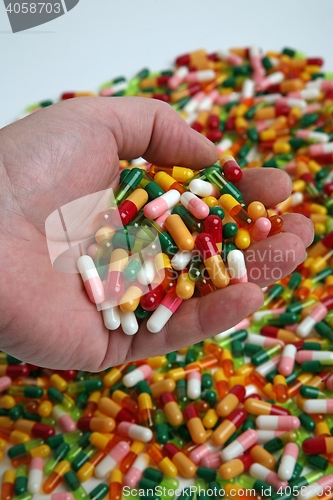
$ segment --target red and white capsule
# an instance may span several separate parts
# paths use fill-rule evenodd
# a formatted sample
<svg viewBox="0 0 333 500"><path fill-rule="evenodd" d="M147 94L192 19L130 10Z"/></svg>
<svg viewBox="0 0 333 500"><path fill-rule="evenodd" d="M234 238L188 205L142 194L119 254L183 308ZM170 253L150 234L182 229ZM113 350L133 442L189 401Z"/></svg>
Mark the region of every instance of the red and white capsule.
<svg viewBox="0 0 333 500"><path fill-rule="evenodd" d="M148 330L153 333L156 333L162 330L171 317L181 304L182 300L177 296L175 292L171 292L166 295L158 306L148 320L147 325L146 324Z"/></svg>
<svg viewBox="0 0 333 500"><path fill-rule="evenodd" d="M236 249L230 251L227 256L228 270L230 277L231 284L235 284L248 282L248 279L246 266L243 251Z"/></svg>

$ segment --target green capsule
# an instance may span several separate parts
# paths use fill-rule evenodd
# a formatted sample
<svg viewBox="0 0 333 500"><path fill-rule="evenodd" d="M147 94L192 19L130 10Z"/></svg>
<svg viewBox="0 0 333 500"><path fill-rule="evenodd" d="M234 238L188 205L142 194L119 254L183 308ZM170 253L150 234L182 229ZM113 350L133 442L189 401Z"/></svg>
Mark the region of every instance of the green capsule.
<svg viewBox="0 0 333 500"><path fill-rule="evenodd" d="M150 386L145 379L141 381L139 381L135 386L135 388L138 394L146 393L152 396L152 392Z"/></svg>
<svg viewBox="0 0 333 500"><path fill-rule="evenodd" d="M280 344L273 344L265 348L261 349L258 353L254 354L251 358L251 363L255 365L256 366L258 366L271 359L281 353L282 349L282 345Z"/></svg>
<svg viewBox="0 0 333 500"><path fill-rule="evenodd" d="M185 487L182 491L179 497L178 496L178 500L192 500L194 496L194 493L195 491L193 487Z"/></svg>
<svg viewBox="0 0 333 500"><path fill-rule="evenodd" d="M55 450L54 449L53 456L48 459L44 466L44 474L48 476L52 473L55 468L60 461L64 460L70 448L69 444L65 443L61 443Z"/></svg>
<svg viewBox="0 0 333 500"><path fill-rule="evenodd" d="M104 483L97 485L89 494L89 496L90 500L103 500L109 491L109 487Z"/></svg>
<svg viewBox="0 0 333 500"><path fill-rule="evenodd" d="M281 326L290 325L296 323L297 323L297 318L298 320L297 314L291 313L281 313L283 314L275 315L271 318L269 318L269 316L265 317L264 320L265 324L271 325L274 326Z"/></svg>
<svg viewBox="0 0 333 500"><path fill-rule="evenodd" d="M301 138L297 137L292 137L288 142L292 148L293 150L297 150L307 145L307 142Z"/></svg>
<svg viewBox="0 0 333 500"><path fill-rule="evenodd" d="M198 219L191 214L186 208L180 205L176 205L172 210L172 214L176 214L180 216L182 219L184 223L191 233L196 232L202 232L203 228L203 221Z"/></svg>
<svg viewBox="0 0 333 500"><path fill-rule="evenodd" d="M31 440L27 442L12 446L8 451L7 453L9 458L12 459L18 457L18 456L26 454L26 452L34 448L43 444L44 440L41 438L37 438Z"/></svg>
<svg viewBox="0 0 333 500"><path fill-rule="evenodd" d="M71 464L71 468L76 472L98 451L98 448L91 444L90 444L85 448L84 448L72 462Z"/></svg>
<svg viewBox="0 0 333 500"><path fill-rule="evenodd" d="M142 268L141 263L137 258L130 260L123 273L123 276L126 281L135 281L141 269Z"/></svg>
<svg viewBox="0 0 333 500"><path fill-rule="evenodd" d="M244 422L242 426L242 433L249 429L256 429L256 427L255 418L251 417L247 417Z"/></svg>
<svg viewBox="0 0 333 500"><path fill-rule="evenodd" d="M266 308L273 300L275 300L280 297L284 290L284 288L282 285L278 284L277 284L275 285L274 285L266 292L264 302L262 307Z"/></svg>
<svg viewBox="0 0 333 500"><path fill-rule="evenodd" d="M299 313L305 308L315 303L316 301L317 300L313 298L309 298L304 301L300 302L294 302L294 303L287 306L286 311L288 313L294 313L298 314Z"/></svg>
<svg viewBox="0 0 333 500"><path fill-rule="evenodd" d="M132 168L127 174L123 180L119 185L114 192L114 202L118 205L124 201L138 186L143 176L142 170L138 168Z"/></svg>
<svg viewBox="0 0 333 500"><path fill-rule="evenodd" d="M83 432L79 430L75 430L70 432L59 434L52 436L46 440L46 444L52 449L54 449L58 447L61 443L73 444L79 441L79 439L83 436Z"/></svg>
<svg viewBox="0 0 333 500"><path fill-rule="evenodd" d="M246 343L244 347L244 353L245 355L250 357L256 353L261 350L261 346L259 346L254 344Z"/></svg>
<svg viewBox="0 0 333 500"><path fill-rule="evenodd" d="M8 415L12 421L13 419L14 421L19 419L22 418L24 412L24 408L22 404L16 404L15 406L11 408L8 412Z"/></svg>
<svg viewBox="0 0 333 500"><path fill-rule="evenodd" d="M186 424L183 424L178 427L176 432L177 432L178 437L184 442L188 442L191 441L191 436L187 427Z"/></svg>
<svg viewBox="0 0 333 500"><path fill-rule="evenodd" d="M209 373L203 373L201 380L202 389L210 389L212 386L213 388L213 379L211 374Z"/></svg>
<svg viewBox="0 0 333 500"><path fill-rule="evenodd" d="M314 124L318 121L319 117L320 116L316 113L307 113L309 114L304 114L303 116L299 118L297 125L298 128L307 128Z"/></svg>
<svg viewBox="0 0 333 500"><path fill-rule="evenodd" d="M242 342L239 341L239 340L235 340L231 342L231 347L232 355L236 358L243 358L243 355L244 351Z"/></svg>
<svg viewBox="0 0 333 500"><path fill-rule="evenodd" d="M198 350L193 347L189 347L189 348L185 356L185 363L188 364L193 362L197 360L199 355Z"/></svg>
<svg viewBox="0 0 333 500"><path fill-rule="evenodd" d="M25 464L19 464L15 472L14 489L15 496L16 495L20 495L26 492L27 491L28 479L29 472L28 470L28 466Z"/></svg>
<svg viewBox="0 0 333 500"><path fill-rule="evenodd" d="M209 207L209 215L216 215L222 220L224 218L225 214L224 210L220 207L216 206L214 207Z"/></svg>
<svg viewBox="0 0 333 500"><path fill-rule="evenodd" d="M68 471L68 472L64 474L64 480L73 496L74 496L75 500L89 500L89 496L83 487L73 471Z"/></svg>
<svg viewBox="0 0 333 500"><path fill-rule="evenodd" d="M77 394L81 392L91 392L100 390L103 386L103 383L101 379L95 379L87 380L79 382L73 382L68 384L67 389L68 394Z"/></svg>
<svg viewBox="0 0 333 500"><path fill-rule="evenodd" d="M72 417L74 421L79 421L78 420L82 415L87 403L89 397L89 393L83 392L78 395L78 396L75 401L75 406L73 410L71 412L71 417Z"/></svg>
<svg viewBox="0 0 333 500"><path fill-rule="evenodd" d="M139 304L137 308L134 313L135 313L135 316L139 319L144 319L148 318L151 314L151 312L143 309L141 305Z"/></svg>
<svg viewBox="0 0 333 500"><path fill-rule="evenodd" d="M282 49L282 54L285 55L290 56L288 57L294 58L296 56L297 52L295 49L289 48L287 47Z"/></svg>
<svg viewBox="0 0 333 500"><path fill-rule="evenodd" d="M201 271L203 263L199 260L196 260L192 259L192 260L189 267L188 274L189 279L194 282L198 282L201 278Z"/></svg>
<svg viewBox="0 0 333 500"><path fill-rule="evenodd" d="M322 477L323 477L324 473L320 471L313 471L303 476L289 481L290 486L295 489L301 489L303 485L304 486L307 486L312 483L315 482Z"/></svg>
<svg viewBox="0 0 333 500"><path fill-rule="evenodd" d="M70 462L74 462L72 461L80 454L83 449L87 447L90 443L90 435L93 433L89 431L84 434L83 435L78 441L78 442L73 444L67 454L65 458L67 460Z"/></svg>
<svg viewBox="0 0 333 500"><path fill-rule="evenodd" d="M241 342L245 341L248 335L248 333L246 330L242 329L243 330L238 330L230 334L229 336L222 339L221 340L217 339L216 341L219 345L220 346L225 348L229 345L231 345L231 342L237 340L241 341Z"/></svg>
<svg viewBox="0 0 333 500"><path fill-rule="evenodd" d="M59 404L63 405L66 410L70 411L73 407L74 406L74 402L68 397L68 395L63 393L54 387L52 387L47 390L47 394L51 401L56 404Z"/></svg>
<svg viewBox="0 0 333 500"><path fill-rule="evenodd" d="M300 421L302 426L309 432L314 432L316 426L316 422L308 415L305 413L301 413L298 417Z"/></svg>
<svg viewBox="0 0 333 500"><path fill-rule="evenodd" d="M322 398L326 399L326 394L322 392L316 387L308 386L305 385L301 387L300 392L301 396L308 399L322 399Z"/></svg>
<svg viewBox="0 0 333 500"><path fill-rule="evenodd" d="M12 500L32 500L33 496L35 496L27 491L19 495L14 495L16 496L12 497Z"/></svg>
<svg viewBox="0 0 333 500"><path fill-rule="evenodd" d="M177 354L174 350L173 352L167 353L166 356L168 361L171 362L175 362L177 359Z"/></svg>
<svg viewBox="0 0 333 500"><path fill-rule="evenodd" d="M238 201L242 200L242 195L238 189L230 182L226 180L221 171L217 170L216 168L208 167L206 170L206 176L209 181L220 189L221 194L230 194Z"/></svg>
<svg viewBox="0 0 333 500"><path fill-rule="evenodd" d="M206 482L208 482L215 481L217 476L217 470L205 467L199 466L196 473L197 477L202 479Z"/></svg>
<svg viewBox="0 0 333 500"><path fill-rule="evenodd" d="M161 196L165 193L163 189L154 181L152 181L147 184L146 185L144 188L147 192L150 200L156 199L157 198Z"/></svg>
<svg viewBox="0 0 333 500"><path fill-rule="evenodd" d="M315 469L318 469L325 472L329 465L329 460L319 455L310 455L307 462L309 466Z"/></svg>
<svg viewBox="0 0 333 500"><path fill-rule="evenodd" d="M225 224L224 224L222 229L223 239L230 239L234 237L237 233L238 231L238 227L235 223L229 222Z"/></svg>
<svg viewBox="0 0 333 500"><path fill-rule="evenodd" d="M210 406L213 406L217 400L217 395L214 389L207 389L201 393L201 399L208 402Z"/></svg>
<svg viewBox="0 0 333 500"><path fill-rule="evenodd" d="M314 330L321 336L333 342L333 331L325 322L321 321L322 322L317 322L314 327Z"/></svg>

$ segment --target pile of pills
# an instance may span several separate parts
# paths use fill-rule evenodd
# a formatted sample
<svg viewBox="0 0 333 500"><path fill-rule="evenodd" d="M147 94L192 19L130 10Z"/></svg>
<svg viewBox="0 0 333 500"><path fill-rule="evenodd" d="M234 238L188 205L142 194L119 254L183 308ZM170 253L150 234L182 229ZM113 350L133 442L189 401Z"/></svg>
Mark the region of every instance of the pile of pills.
<svg viewBox="0 0 333 500"><path fill-rule="evenodd" d="M99 94L105 96L138 95L168 101L192 127L216 143L221 155L218 163L198 173L183 168L148 165L141 159L121 163L121 183L115 194L115 205L104 212L95 243L78 263L89 297L99 305L109 301L110 308L101 308L107 327L121 324L126 334L133 334L137 320L149 317L152 332L159 331L182 301L191 297L196 288L203 296L232 282L246 281L243 251L252 243L283 230L281 214L298 212L313 220L316 238L304 262L290 275L267 288L263 308L229 330L183 350L118 366L100 373L49 370L26 364L0 352L0 452L12 462L2 475L1 498L25 500L47 498L54 500L144 498L158 499L255 498L315 500L333 498L333 174L333 76L323 72L321 58L309 58L291 49L264 54L254 47L209 54L202 50L178 57L173 70L152 74L145 69L129 81L120 76L104 85ZM246 207L236 186L244 168L280 167L291 176L293 188L290 198L268 211L258 201ZM26 110L32 112L53 103L47 100ZM65 93L61 99L86 95L90 93ZM148 249L144 261L135 256Z"/></svg>

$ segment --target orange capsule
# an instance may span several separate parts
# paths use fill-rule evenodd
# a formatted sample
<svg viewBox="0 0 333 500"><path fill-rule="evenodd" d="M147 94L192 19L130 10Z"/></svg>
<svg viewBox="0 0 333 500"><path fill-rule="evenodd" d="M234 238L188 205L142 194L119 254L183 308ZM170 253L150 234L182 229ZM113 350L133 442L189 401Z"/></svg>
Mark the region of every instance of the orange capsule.
<svg viewBox="0 0 333 500"><path fill-rule="evenodd" d="M183 416L181 411L175 398L171 392L166 392L161 395L161 403L166 416L171 425L175 426L179 426L183 421Z"/></svg>
<svg viewBox="0 0 333 500"><path fill-rule="evenodd" d="M193 405L189 405L184 408L183 412L186 424L192 439L194 443L199 444L204 443L207 439L206 431L201 420L198 412Z"/></svg>

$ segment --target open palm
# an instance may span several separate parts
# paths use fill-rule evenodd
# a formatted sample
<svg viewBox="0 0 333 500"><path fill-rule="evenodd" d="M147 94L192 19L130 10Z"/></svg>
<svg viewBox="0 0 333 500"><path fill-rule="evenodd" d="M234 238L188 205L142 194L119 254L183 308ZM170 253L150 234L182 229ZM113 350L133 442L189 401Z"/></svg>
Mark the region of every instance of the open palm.
<svg viewBox="0 0 333 500"><path fill-rule="evenodd" d="M126 336L120 329L109 333L104 326L102 316L85 295L80 275L56 272L52 267L46 243L44 224L49 214L61 206L83 196L117 185L119 159L129 159L141 156L153 163L176 165L197 169L203 168L215 162L219 156L215 146L193 130L165 103L133 97L112 99L100 98L82 98L64 102L38 112L2 129L0 137L0 349L24 361L50 368L99 371L122 362L166 353L197 342L232 326L262 305L262 293L260 287L276 281L270 271L278 264L269 261L269 249L279 248L284 256L278 265L286 276L304 259L305 247L312 242L312 225L302 215L292 214L285 216L284 232L254 245L258 259L248 263L248 270L266 265L265 279L262 275L257 282L233 285L202 298L195 298L183 303L164 329L158 334L148 333L144 321L135 337ZM290 182L287 175L274 169L253 169L244 172L243 180L237 185L243 193L245 201L260 200L267 206L273 206L287 197L290 191ZM266 250L267 257L262 263L261 258Z"/></svg>

